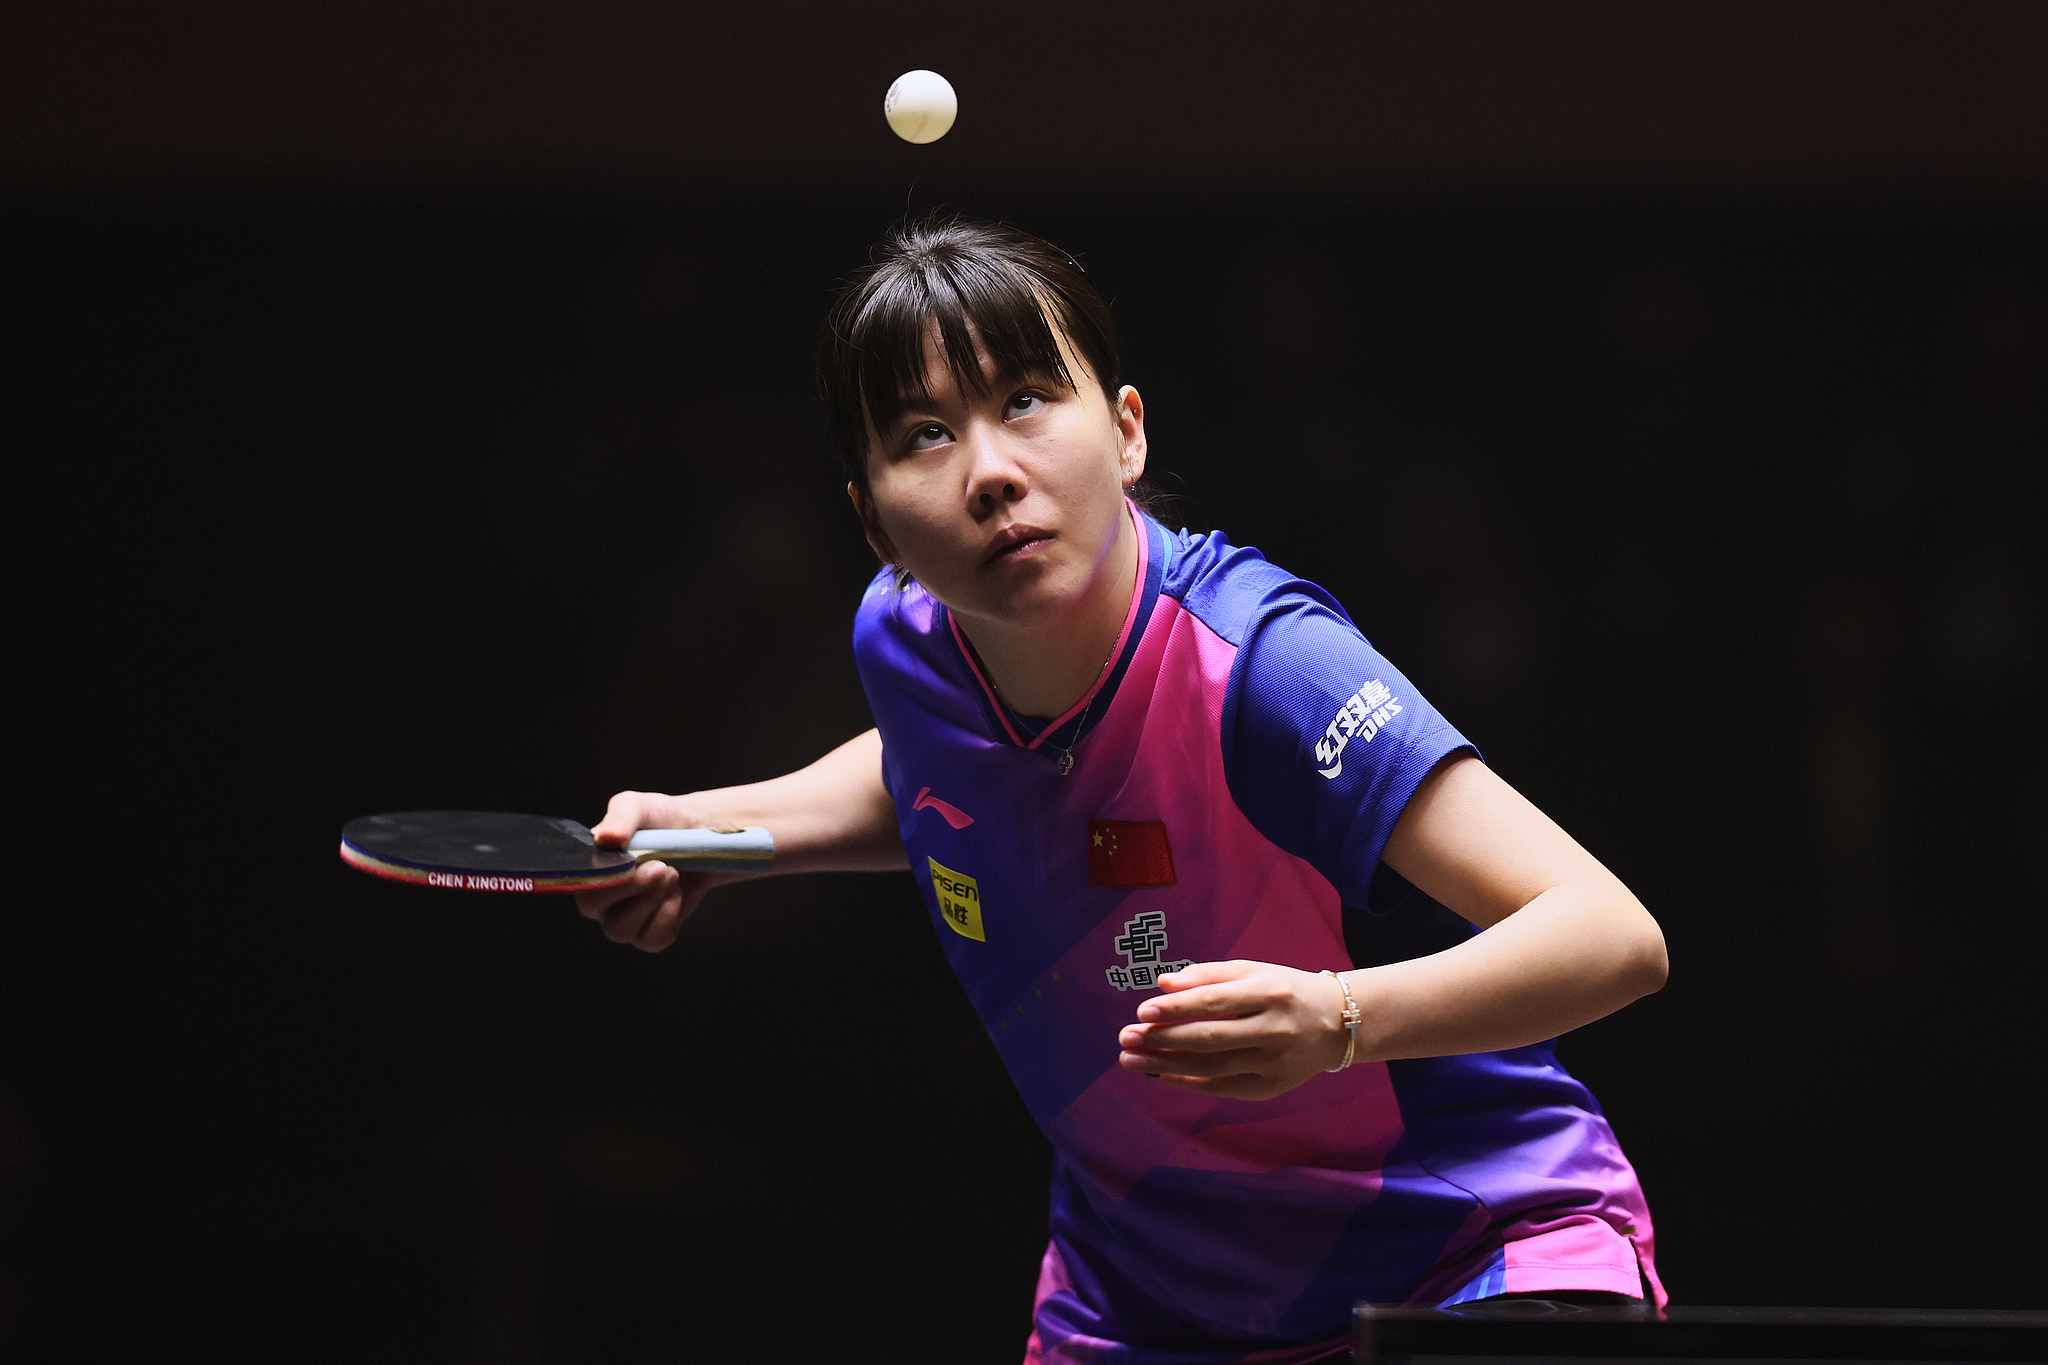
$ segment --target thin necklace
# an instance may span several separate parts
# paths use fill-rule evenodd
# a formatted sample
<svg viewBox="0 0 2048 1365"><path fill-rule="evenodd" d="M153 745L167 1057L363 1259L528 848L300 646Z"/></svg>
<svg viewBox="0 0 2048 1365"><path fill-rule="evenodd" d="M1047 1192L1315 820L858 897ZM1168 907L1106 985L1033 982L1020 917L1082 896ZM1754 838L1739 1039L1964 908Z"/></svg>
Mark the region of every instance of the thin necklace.
<svg viewBox="0 0 2048 1365"><path fill-rule="evenodd" d="M1062 751L1058 762L1059 772L1062 777L1068 775L1075 765L1074 746L1078 744L1094 701L1100 696L1099 685L1117 656L1114 645L1090 688L1096 689L1082 710L1076 722L1073 742Z"/></svg>
<svg viewBox="0 0 2048 1365"><path fill-rule="evenodd" d="M1058 762L1059 773L1063 777L1069 774L1075 765L1075 758L1072 745L1062 750ZM1090 697L1089 707L1084 708L1077 721L1073 744L1078 743L1094 698Z"/></svg>
<svg viewBox="0 0 2048 1365"><path fill-rule="evenodd" d="M1094 701L1099 695L1099 690L1091 696L1075 723L1074 743L1061 750L1058 762L1059 773L1063 777L1071 772L1075 764L1073 748L1078 743ZM1116 658L1117 650L1115 644L1091 685L1091 689L1096 688ZM988 681L1000 701L1015 714L1022 715L1003 695L1000 686L996 683L992 672L987 672ZM1059 746L1047 744L1049 748L1059 748Z"/></svg>

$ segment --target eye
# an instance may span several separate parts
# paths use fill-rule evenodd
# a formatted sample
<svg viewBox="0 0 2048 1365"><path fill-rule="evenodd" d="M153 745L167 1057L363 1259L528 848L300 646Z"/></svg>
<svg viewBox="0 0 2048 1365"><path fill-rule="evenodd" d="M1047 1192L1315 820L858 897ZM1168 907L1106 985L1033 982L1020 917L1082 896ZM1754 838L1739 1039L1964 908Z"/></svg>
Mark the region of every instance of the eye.
<svg viewBox="0 0 2048 1365"><path fill-rule="evenodd" d="M936 423L923 423L911 429L905 440L905 447L909 450L919 450L928 449L952 441L952 434L941 425Z"/></svg>
<svg viewBox="0 0 2048 1365"><path fill-rule="evenodd" d="M1025 392L1011 397L1006 405L1004 415L1006 419L1028 416L1042 410L1046 401L1043 396L1035 393Z"/></svg>

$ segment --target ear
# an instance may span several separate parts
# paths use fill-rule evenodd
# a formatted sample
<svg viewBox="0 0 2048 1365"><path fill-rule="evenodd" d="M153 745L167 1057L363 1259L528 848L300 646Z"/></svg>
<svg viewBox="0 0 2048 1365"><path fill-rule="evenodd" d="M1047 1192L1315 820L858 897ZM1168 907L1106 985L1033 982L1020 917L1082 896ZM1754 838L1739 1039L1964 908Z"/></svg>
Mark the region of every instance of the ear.
<svg viewBox="0 0 2048 1365"><path fill-rule="evenodd" d="M862 524L868 544L883 565L892 567L896 565L896 553L892 543L874 515L872 504L850 480L845 489Z"/></svg>
<svg viewBox="0 0 2048 1365"><path fill-rule="evenodd" d="M1144 424L1144 403L1139 393L1133 386L1125 385L1119 390L1112 414L1117 426L1120 439L1119 463L1121 484L1127 488L1138 481L1145 471L1148 449Z"/></svg>

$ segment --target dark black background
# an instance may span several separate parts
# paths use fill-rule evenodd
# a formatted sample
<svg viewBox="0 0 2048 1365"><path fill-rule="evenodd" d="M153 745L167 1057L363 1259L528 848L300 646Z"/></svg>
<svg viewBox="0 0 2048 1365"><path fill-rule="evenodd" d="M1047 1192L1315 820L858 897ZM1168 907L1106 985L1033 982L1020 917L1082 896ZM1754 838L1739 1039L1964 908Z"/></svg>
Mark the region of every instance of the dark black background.
<svg viewBox="0 0 2048 1365"><path fill-rule="evenodd" d="M469 805L595 817L618 786L683 790L783 772L867 725L845 638L870 567L809 393L809 345L831 281L906 207L1002 214L1073 249L1114 299L1150 417L1154 476L1193 527L1218 527L1328 588L1505 774L1628 880L1667 928L1672 984L1561 1046L1602 1097L1651 1195L1667 1282L1687 1302L2044 1307L2034 1232L2047 1211L2028 1118L2039 1090L2041 525L2048 316L2038 164L1967 123L1934 149L1821 137L1795 156L1613 147L1562 133L1508 173L1486 132L1338 164L1233 141L1160 66L1104 104L1148 111L1149 180L1115 132L1081 143L1008 103L977 133L971 95L1031 86L958 36L951 66L865 33L882 78L924 62L958 74L963 123L934 149L877 146L776 182L718 152L638 178L493 159L453 133L412 161L369 134L325 141L274 118L258 151L130 114L16 139L1 205L14 600L16 878L0 941L0 1345L36 1358L150 1358L168 1341L222 1359L383 1357L426 1360L1015 1359L1042 1241L1046 1151L944 967L907 875L793 878L722 892L660 957L614 948L559 901L419 892L353 875L332 854L340 823L368 810ZM1666 126L1713 129L1715 109L1665 99ZM1360 111L1333 93L1325 146Z"/></svg>

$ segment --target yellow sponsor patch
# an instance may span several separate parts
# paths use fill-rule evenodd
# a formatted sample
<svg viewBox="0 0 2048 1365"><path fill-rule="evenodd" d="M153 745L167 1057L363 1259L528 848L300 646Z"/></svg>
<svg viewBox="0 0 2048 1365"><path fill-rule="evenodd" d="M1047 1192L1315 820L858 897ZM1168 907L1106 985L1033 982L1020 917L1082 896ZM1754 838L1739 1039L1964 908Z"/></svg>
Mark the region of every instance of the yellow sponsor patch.
<svg viewBox="0 0 2048 1365"><path fill-rule="evenodd" d="M942 915L955 932L974 940L985 942L979 886L975 878L945 867L933 859L928 858L937 903Z"/></svg>

